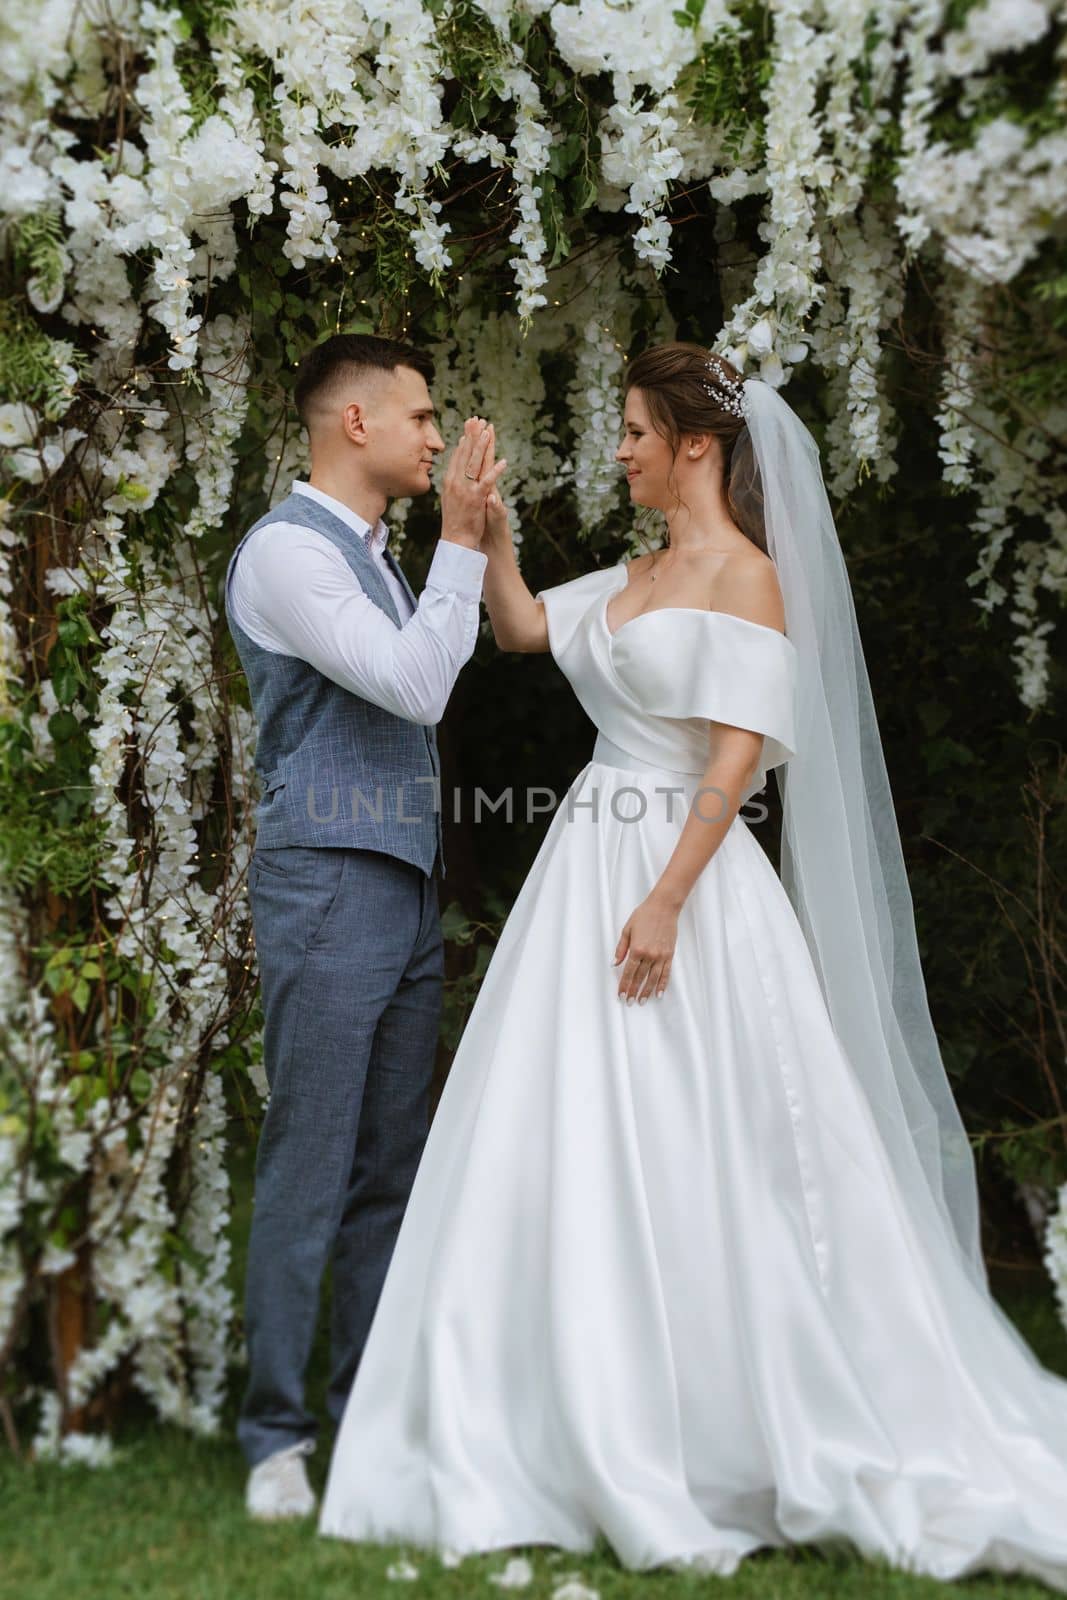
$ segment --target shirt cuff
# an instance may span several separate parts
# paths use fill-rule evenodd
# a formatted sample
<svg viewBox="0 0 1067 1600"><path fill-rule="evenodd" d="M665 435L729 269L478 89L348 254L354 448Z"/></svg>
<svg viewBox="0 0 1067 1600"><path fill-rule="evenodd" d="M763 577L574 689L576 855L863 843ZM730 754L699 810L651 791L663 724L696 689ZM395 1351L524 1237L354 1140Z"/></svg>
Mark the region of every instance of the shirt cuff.
<svg viewBox="0 0 1067 1600"><path fill-rule="evenodd" d="M487 565L487 555L480 550L451 541L440 539L437 544L426 579L426 586L452 592L467 600L480 601L484 572Z"/></svg>

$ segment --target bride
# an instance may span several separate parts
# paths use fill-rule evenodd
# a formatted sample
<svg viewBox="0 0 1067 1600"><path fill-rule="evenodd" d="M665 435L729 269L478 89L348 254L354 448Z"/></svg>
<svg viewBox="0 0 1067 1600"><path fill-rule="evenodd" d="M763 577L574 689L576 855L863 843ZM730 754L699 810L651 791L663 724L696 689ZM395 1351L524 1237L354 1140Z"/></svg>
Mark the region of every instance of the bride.
<svg viewBox="0 0 1067 1600"><path fill-rule="evenodd" d="M1067 1592L1067 1384L1045 1371L989 1295L980 1254L975 1172L930 1021L892 802L847 577L811 437L779 394L691 343L651 348L628 367L622 463L633 503L665 512L667 547L531 595L518 571L504 511L489 495L485 594L496 641L505 651L551 651L598 731L592 755L559 807L501 933L438 1107L332 1457L319 1527L325 1535L472 1552L543 1543L587 1553L603 1533L626 1568L694 1567L727 1575L756 1547L845 1539L866 1555L945 1580L983 1567L1028 1572ZM774 770L782 799L781 880L752 832L744 809Z"/></svg>

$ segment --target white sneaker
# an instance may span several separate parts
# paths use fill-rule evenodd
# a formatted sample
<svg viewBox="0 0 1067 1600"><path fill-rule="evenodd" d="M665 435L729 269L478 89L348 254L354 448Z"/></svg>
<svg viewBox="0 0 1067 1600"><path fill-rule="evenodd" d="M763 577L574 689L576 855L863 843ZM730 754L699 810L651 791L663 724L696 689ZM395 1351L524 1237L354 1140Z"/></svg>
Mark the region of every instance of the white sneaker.
<svg viewBox="0 0 1067 1600"><path fill-rule="evenodd" d="M249 1474L246 1491L246 1509L253 1518L272 1520L307 1516L315 1509L316 1499L307 1478L304 1458L315 1450L315 1441L307 1439L273 1454L255 1466Z"/></svg>

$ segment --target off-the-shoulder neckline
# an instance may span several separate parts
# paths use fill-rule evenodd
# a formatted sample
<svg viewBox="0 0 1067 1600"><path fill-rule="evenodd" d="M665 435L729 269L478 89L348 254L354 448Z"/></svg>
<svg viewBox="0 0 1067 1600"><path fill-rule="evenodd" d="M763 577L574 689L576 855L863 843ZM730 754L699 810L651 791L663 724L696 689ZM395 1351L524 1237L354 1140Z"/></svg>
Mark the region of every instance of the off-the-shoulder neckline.
<svg viewBox="0 0 1067 1600"><path fill-rule="evenodd" d="M611 599L622 590L612 589L606 596L600 609L601 620L608 640L615 640L627 628L639 621L658 615L666 616L686 614L708 617L726 618L743 626L757 629L761 632L771 634L792 646L792 642L785 633L768 625L760 624L736 614L714 609L690 607L656 607L639 613L625 621L612 631L607 621L607 610ZM626 573L628 564L620 561L612 571Z"/></svg>

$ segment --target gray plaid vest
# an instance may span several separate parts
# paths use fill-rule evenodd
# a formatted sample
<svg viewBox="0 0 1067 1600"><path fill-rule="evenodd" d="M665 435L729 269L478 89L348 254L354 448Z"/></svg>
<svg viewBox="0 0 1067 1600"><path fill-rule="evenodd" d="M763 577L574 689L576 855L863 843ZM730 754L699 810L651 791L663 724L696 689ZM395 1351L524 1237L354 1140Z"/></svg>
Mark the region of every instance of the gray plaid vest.
<svg viewBox="0 0 1067 1600"><path fill-rule="evenodd" d="M259 734L254 761L262 786L262 798L256 809L257 847L301 846L370 848L416 864L429 876L437 856L444 877L439 761L434 729L405 719L337 685L304 660L262 648L238 625L230 609L231 576L245 541L262 525L282 521L309 526L341 550L368 597L400 625L396 604L372 554L361 536L312 497L295 492L254 524L237 545L226 569L224 610L248 683ZM387 553L414 605L414 597L399 567Z"/></svg>

